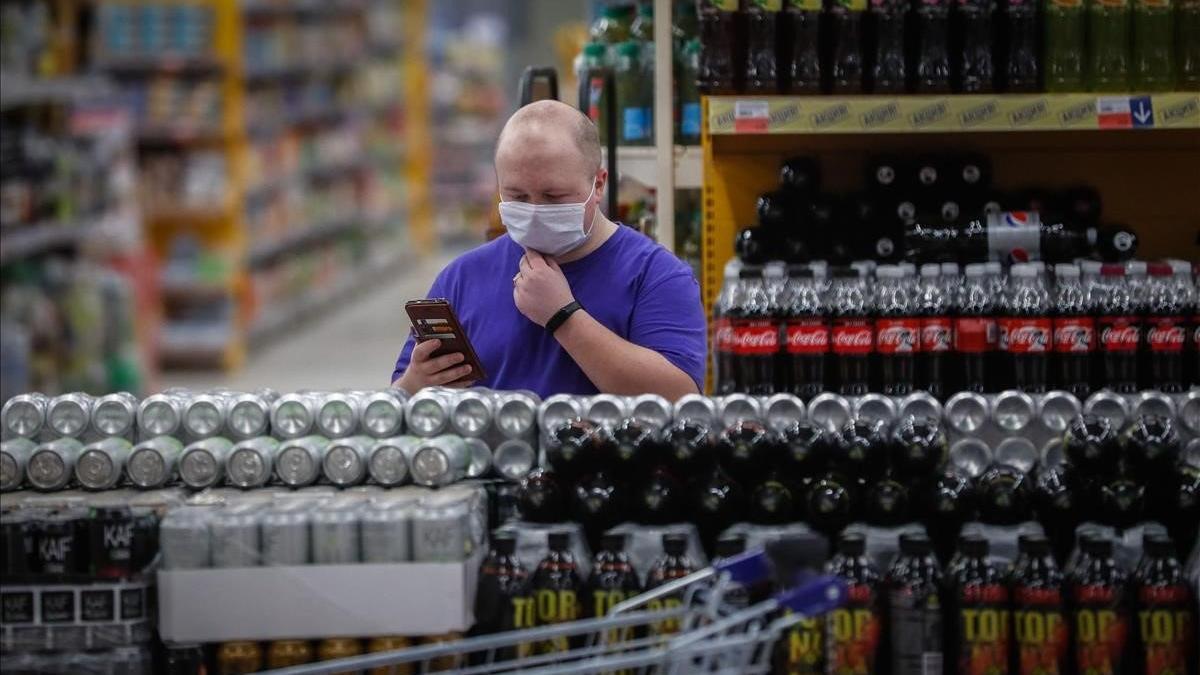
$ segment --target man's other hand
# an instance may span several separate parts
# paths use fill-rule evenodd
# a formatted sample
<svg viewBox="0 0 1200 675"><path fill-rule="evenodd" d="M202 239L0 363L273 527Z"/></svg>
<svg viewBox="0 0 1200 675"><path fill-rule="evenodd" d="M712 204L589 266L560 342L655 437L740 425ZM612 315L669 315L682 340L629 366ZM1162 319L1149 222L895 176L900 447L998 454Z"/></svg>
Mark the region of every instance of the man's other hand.
<svg viewBox="0 0 1200 675"><path fill-rule="evenodd" d="M522 314L535 323L544 327L557 311L574 301L573 295L566 279L557 262L535 251L527 249L520 261L520 271L514 279L513 297L515 305Z"/></svg>
<svg viewBox="0 0 1200 675"><path fill-rule="evenodd" d="M416 344L413 349L409 365L405 372L393 385L402 389L411 395L428 386L470 387L475 383L475 379L467 379L472 373L471 365L461 365L465 358L464 354L459 352L433 357L432 355L441 345L440 340L431 339Z"/></svg>

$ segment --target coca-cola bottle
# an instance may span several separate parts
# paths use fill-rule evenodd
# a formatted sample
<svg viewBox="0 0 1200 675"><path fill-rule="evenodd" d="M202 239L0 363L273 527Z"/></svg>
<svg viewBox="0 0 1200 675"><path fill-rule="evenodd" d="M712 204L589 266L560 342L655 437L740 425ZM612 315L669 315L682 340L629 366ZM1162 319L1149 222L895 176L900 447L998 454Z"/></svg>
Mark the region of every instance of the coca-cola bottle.
<svg viewBox="0 0 1200 675"><path fill-rule="evenodd" d="M678 522L682 515L686 496L683 489L673 475L664 468L660 467L650 472L646 479L641 482L634 495L634 511L637 522L654 525L663 525Z"/></svg>
<svg viewBox="0 0 1200 675"><path fill-rule="evenodd" d="M833 455L830 434L817 425L807 422L795 422L780 431L785 448L781 458L781 466L790 476L809 479L825 468Z"/></svg>
<svg viewBox="0 0 1200 675"><path fill-rule="evenodd" d="M899 476L905 479L926 480L934 476L937 469L945 463L948 457L947 439L937 419L928 417L919 418L909 415L899 421L891 433L890 463Z"/></svg>
<svg viewBox="0 0 1200 675"><path fill-rule="evenodd" d="M915 315L919 317L920 341L918 352L918 362L919 386L938 399L944 399L950 389L948 381L951 373L950 357L953 344L953 323L950 315L952 303L946 292L940 274L940 266L935 263L922 265L914 306Z"/></svg>
<svg viewBox="0 0 1200 675"><path fill-rule="evenodd" d="M947 572L948 622L946 659L950 672L965 673L1004 673L1008 671L1010 637L1008 616L1009 588L1003 573L995 563L989 560L989 546L987 540L980 537L962 538L954 569Z"/></svg>
<svg viewBox="0 0 1200 675"><path fill-rule="evenodd" d="M871 319L873 303L864 279L859 269L835 269L831 288L829 305L832 318L832 348L838 392L844 395L862 395L869 391L871 376L870 362L874 347L874 331Z"/></svg>
<svg viewBox="0 0 1200 675"><path fill-rule="evenodd" d="M1146 337L1145 342L1147 367L1143 385L1148 388L1156 388L1167 393L1184 392L1185 384L1184 357L1187 334L1186 324L1190 298L1176 284L1171 266L1164 264L1154 264L1149 266L1149 279L1145 292Z"/></svg>
<svg viewBox="0 0 1200 675"><path fill-rule="evenodd" d="M920 322L916 316L913 285L898 265L882 265L876 269L877 282L874 301L876 317L874 338L882 392L887 395L902 396L909 394L915 387L916 361L920 339Z"/></svg>
<svg viewBox="0 0 1200 675"><path fill-rule="evenodd" d="M880 653L883 642L884 603L880 589L881 575L870 557L866 555L865 536L855 533L845 533L839 539L836 553L826 565L825 573L836 575L848 584L845 604L831 611L825 619L827 647L827 673L874 673L882 663Z"/></svg>
<svg viewBox="0 0 1200 675"><path fill-rule="evenodd" d="M1070 628L1065 613L1064 577L1051 553L1050 541L1039 535L1021 537L1018 542L1018 556L1010 576L1012 604L1014 657L1011 672L1017 675L1066 675L1070 674L1068 657Z"/></svg>
<svg viewBox="0 0 1200 675"><path fill-rule="evenodd" d="M786 377L786 390L807 401L827 389L826 375L830 349L830 325L823 295L811 268L793 265L788 267L788 281L779 302L779 307L785 326L785 366L783 370Z"/></svg>
<svg viewBox="0 0 1200 675"><path fill-rule="evenodd" d="M1100 278L1088 293L1097 313L1098 351L1101 364L1101 386L1106 387L1117 393L1134 393L1138 386L1138 360L1142 338L1142 325L1137 313L1137 302L1125 277L1125 271L1122 265L1103 265Z"/></svg>
<svg viewBox="0 0 1200 675"><path fill-rule="evenodd" d="M828 12L829 58L829 76L832 92L836 94L862 94L865 90L863 79L866 71L863 55L865 44L863 37L863 15L865 14L866 0L834 0L830 3Z"/></svg>
<svg viewBox="0 0 1200 675"><path fill-rule="evenodd" d="M806 521L815 529L828 536L837 536L854 518L857 512L857 497L853 489L851 480L844 475L836 472L828 472L812 482L805 499L807 515Z"/></svg>
<svg viewBox="0 0 1200 675"><path fill-rule="evenodd" d="M978 508L977 492L971 480L955 472L943 471L935 479L929 487L925 489L921 506L925 523L935 544L938 555L944 560L949 558L963 525L976 517Z"/></svg>
<svg viewBox="0 0 1200 675"><path fill-rule="evenodd" d="M567 481L572 481L603 466L604 461L610 459L614 445L611 432L606 428L589 420L574 420L565 423L552 430L550 439L545 448L546 459L557 474Z"/></svg>
<svg viewBox="0 0 1200 675"><path fill-rule="evenodd" d="M774 392L774 363L779 347L779 330L774 318L771 300L761 268L745 267L739 274L741 290L736 303L728 312L732 318L733 342L736 378L740 391L755 394L769 394Z"/></svg>
<svg viewBox="0 0 1200 675"><path fill-rule="evenodd" d="M832 448L831 467L853 478L872 478L880 476L887 467L886 454L886 441L883 435L884 427L883 423L871 423L863 418L846 423L835 436Z"/></svg>
<svg viewBox="0 0 1200 675"><path fill-rule="evenodd" d="M1012 388L1031 393L1044 393L1048 388L1048 369L1052 331L1049 294L1034 265L1030 264L1017 264L1012 266L1010 273L1010 283L1005 302L1005 313L999 333L1005 357L1004 372L1010 373Z"/></svg>
<svg viewBox="0 0 1200 675"><path fill-rule="evenodd" d="M1031 481L1020 469L1004 464L994 464L978 478L978 489L980 501L980 521L996 525L1016 525L1029 519L1032 513L1032 497Z"/></svg>
<svg viewBox="0 0 1200 675"><path fill-rule="evenodd" d="M978 262L966 265L964 282L960 295L957 317L954 326L954 345L962 379L961 390L979 393L994 391L991 365L998 340L996 323L994 314L995 296L987 286L986 265Z"/></svg>
<svg viewBox="0 0 1200 675"><path fill-rule="evenodd" d="M715 442L708 425L698 421L681 419L661 431L661 442L658 446L664 454L664 460L670 470L679 476L694 476L713 466L715 459Z"/></svg>
<svg viewBox="0 0 1200 675"><path fill-rule="evenodd" d="M951 69L948 42L950 0L921 0L916 10L918 41L917 58L915 70L916 88L917 93L949 93L951 89Z"/></svg>
<svg viewBox="0 0 1200 675"><path fill-rule="evenodd" d="M1086 560L1081 560L1070 582L1070 602L1072 618L1072 654L1079 673L1125 673L1131 664L1132 650L1128 649L1128 639L1131 628L1129 599L1127 595L1127 575L1112 557L1112 540L1101 538L1083 541Z"/></svg>
<svg viewBox="0 0 1200 675"><path fill-rule="evenodd" d="M1135 627L1136 673L1195 673L1197 666L1196 637L1197 613L1195 596L1174 551L1174 544L1170 537L1160 534L1147 534L1144 539L1144 552L1133 576L1132 584L1135 601Z"/></svg>
<svg viewBox="0 0 1200 675"><path fill-rule="evenodd" d="M779 459L782 442L776 433L768 429L758 420L742 420L726 428L716 439L716 454L721 466L735 478L749 486L764 477L766 473Z"/></svg>
<svg viewBox="0 0 1200 675"><path fill-rule="evenodd" d="M653 466L665 461L667 455L660 435L651 424L636 418L625 418L619 422L611 432L613 446L610 450L611 458L603 467L617 480L622 481L631 479L640 475L640 471L649 466Z"/></svg>
<svg viewBox="0 0 1200 675"><path fill-rule="evenodd" d="M905 92L907 75L905 41L905 27L908 11L908 3L904 0L870 0L870 13L874 48L872 56L870 72L873 92L877 94L900 93Z"/></svg>
<svg viewBox="0 0 1200 675"><path fill-rule="evenodd" d="M865 484L862 488L863 500L863 515L866 522L871 525L886 527L895 527L912 521L911 508L908 488L894 472L888 471L878 479Z"/></svg>
<svg viewBox="0 0 1200 675"><path fill-rule="evenodd" d="M1092 391L1091 367L1096 343L1096 331L1088 294L1080 279L1080 268L1071 264L1060 264L1055 266L1056 283L1054 296L1053 345L1056 374L1054 380L1057 388L1067 391L1081 399L1086 398Z"/></svg>
<svg viewBox="0 0 1200 675"><path fill-rule="evenodd" d="M1120 438L1123 451L1124 464L1136 480L1147 485L1161 485L1167 483L1171 478L1180 455L1181 439L1175 428L1172 418L1158 415L1140 415L1127 426Z"/></svg>
<svg viewBox="0 0 1200 675"><path fill-rule="evenodd" d="M900 539L900 552L888 572L885 583L888 598L890 661L892 675L920 675L942 669L944 634L942 624L942 572L933 554L930 540L923 535L901 534Z"/></svg>
<svg viewBox="0 0 1200 675"><path fill-rule="evenodd" d="M723 285L713 309L713 342L712 346L714 375L714 389L717 394L733 393L739 390L739 384L737 380L737 356L734 350L734 340L733 321L731 310L737 303L740 292L739 266L728 264L725 268Z"/></svg>
<svg viewBox="0 0 1200 675"><path fill-rule="evenodd" d="M799 500L797 487L777 470L772 470L751 490L749 502L750 507L749 516L752 522L760 524L780 524L791 522L796 519L797 504Z"/></svg>
<svg viewBox="0 0 1200 675"><path fill-rule="evenodd" d="M1182 260L1172 262L1177 295L1184 298L1188 309L1189 323L1185 351L1185 371L1190 386L1200 386L1200 282L1194 279L1200 278L1199 267Z"/></svg>

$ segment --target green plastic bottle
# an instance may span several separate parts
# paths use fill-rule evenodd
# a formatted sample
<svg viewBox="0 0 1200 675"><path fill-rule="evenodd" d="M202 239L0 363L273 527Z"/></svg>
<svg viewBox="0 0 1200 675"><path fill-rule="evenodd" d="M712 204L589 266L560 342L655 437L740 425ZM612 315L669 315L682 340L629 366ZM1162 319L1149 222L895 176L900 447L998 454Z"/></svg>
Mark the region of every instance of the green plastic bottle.
<svg viewBox="0 0 1200 675"><path fill-rule="evenodd" d="M580 103L582 110L598 127L601 144L606 142L609 125L606 108L603 96L604 86L604 81L602 76L598 74L593 76L590 73L607 65L607 45L597 42L589 42L584 45L580 63L580 70L577 75L580 79L587 78L587 87L585 97Z"/></svg>
<svg viewBox="0 0 1200 675"><path fill-rule="evenodd" d="M645 90L643 97L645 103L644 116L650 131L650 143L653 144L653 101L655 62L654 25L654 9L652 3L644 2L637 7L637 16L631 27L632 39L640 45L641 51L639 56L642 72L642 84Z"/></svg>
<svg viewBox="0 0 1200 675"><path fill-rule="evenodd" d="M1132 16L1130 0L1089 0L1088 11L1088 36L1089 70L1088 83L1090 91L1105 92L1125 92L1130 90L1132 82L1131 43Z"/></svg>
<svg viewBox="0 0 1200 675"><path fill-rule="evenodd" d="M693 38L685 43L682 50L679 70L677 98L676 137L678 143L688 145L699 145L701 129L701 99L697 81L701 49L700 40Z"/></svg>
<svg viewBox="0 0 1200 675"><path fill-rule="evenodd" d="M1080 92L1085 90L1084 76L1085 34L1085 10L1083 0L1043 0L1044 42L1044 75L1045 89L1050 92Z"/></svg>
<svg viewBox="0 0 1200 675"><path fill-rule="evenodd" d="M1175 85L1175 56L1173 16L1171 0L1135 0L1133 24L1133 56L1135 88L1141 91L1169 91ZM1200 35L1193 35L1191 40L1200 40Z"/></svg>
<svg viewBox="0 0 1200 675"><path fill-rule="evenodd" d="M628 41L630 37L629 25L623 22L625 9L621 6L611 5L604 8L600 18L593 23L590 30L590 41L601 43L608 46L606 58L608 66L615 63L615 45Z"/></svg>
<svg viewBox="0 0 1200 675"><path fill-rule="evenodd" d="M1178 89L1184 91L1200 91L1200 0L1178 0L1176 30Z"/></svg>
<svg viewBox="0 0 1200 675"><path fill-rule="evenodd" d="M618 140L621 145L641 146L650 144L650 125L645 113L647 107L643 73L640 62L641 47L637 42L627 41L616 46L615 79L617 98L618 127L619 131Z"/></svg>

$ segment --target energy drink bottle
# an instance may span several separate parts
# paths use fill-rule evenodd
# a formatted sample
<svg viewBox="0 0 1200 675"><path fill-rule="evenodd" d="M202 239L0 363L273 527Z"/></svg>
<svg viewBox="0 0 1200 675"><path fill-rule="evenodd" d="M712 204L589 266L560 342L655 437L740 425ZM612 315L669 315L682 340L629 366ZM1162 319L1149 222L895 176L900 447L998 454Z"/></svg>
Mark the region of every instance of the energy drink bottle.
<svg viewBox="0 0 1200 675"><path fill-rule="evenodd" d="M1144 538L1144 554L1134 573L1132 582L1135 599L1135 637L1137 668L1135 672L1140 674L1167 673L1182 675L1197 672L1196 637L1196 601L1190 585L1175 554L1173 541L1165 535L1149 534Z"/></svg>
<svg viewBox="0 0 1200 675"><path fill-rule="evenodd" d="M886 579L890 634L890 658L892 675L922 675L943 672L943 630L942 619L943 601L941 596L942 574L928 538L923 535L902 534L900 540L900 553L891 566Z"/></svg>
<svg viewBox="0 0 1200 675"><path fill-rule="evenodd" d="M1010 579L1013 625L1013 655L1011 671L1015 675L1068 675L1069 630L1064 609L1064 578L1052 555L1049 540L1040 536L1030 536L1019 539L1019 552Z"/></svg>
<svg viewBox="0 0 1200 675"><path fill-rule="evenodd" d="M653 589L670 581L684 577L697 570L696 564L687 556L688 538L684 534L664 534L662 538L663 554L652 566L647 577L646 590ZM650 611L663 611L675 609L681 606L682 594L649 602L646 608ZM650 628L652 633L658 635L666 635L678 632L680 628L679 620L674 617L654 623Z"/></svg>
<svg viewBox="0 0 1200 675"><path fill-rule="evenodd" d="M881 658L883 619L883 598L881 592L881 576L871 559L866 555L865 538L862 534L846 533L839 539L837 551L826 566L826 573L840 576L847 584L846 603L829 613L825 619L826 651L826 672L841 675L869 675L876 672L882 663Z"/></svg>
<svg viewBox="0 0 1200 675"><path fill-rule="evenodd" d="M958 673L987 673L993 675L1002 675L1008 672L1009 656L1009 590L1001 570L988 559L989 547L987 540L981 537L964 537L960 542L959 555L952 570L948 572L946 585L948 612L946 651L949 667Z"/></svg>
<svg viewBox="0 0 1200 675"><path fill-rule="evenodd" d="M822 16L822 0L788 0L784 17L790 30L790 57L788 69L789 93L797 95L809 95L821 93L820 23Z"/></svg>
<svg viewBox="0 0 1200 675"><path fill-rule="evenodd" d="M604 534L599 552L595 557L587 584L585 615L591 618L603 618L618 604L640 593L641 588L638 576L625 550L626 538L624 534ZM629 641L635 637L634 629L630 627L609 630L604 640L609 644Z"/></svg>
<svg viewBox="0 0 1200 675"><path fill-rule="evenodd" d="M574 557L569 548L570 542L569 534L562 532L551 532L548 536L548 554L539 563L532 576L531 591L535 612L536 625L542 626L575 621L581 617L580 591L583 587ZM567 652L572 648L566 635L537 642L533 647L534 653L543 654Z"/></svg>
<svg viewBox="0 0 1200 675"><path fill-rule="evenodd" d="M486 634L533 627L529 611L532 604L528 594L528 573L515 553L517 541L514 533L498 533L492 537L492 548L480 567L475 605L476 633ZM498 659L507 660L531 656L531 645L521 644L505 653L496 655Z"/></svg>
<svg viewBox="0 0 1200 675"><path fill-rule="evenodd" d="M1130 607L1126 591L1127 574L1117 564L1112 555L1112 540L1097 538L1082 542L1087 560L1081 560L1070 583L1070 598L1072 621L1072 655L1078 672L1099 675L1117 675L1130 672L1129 661L1133 651L1129 649L1130 619Z"/></svg>

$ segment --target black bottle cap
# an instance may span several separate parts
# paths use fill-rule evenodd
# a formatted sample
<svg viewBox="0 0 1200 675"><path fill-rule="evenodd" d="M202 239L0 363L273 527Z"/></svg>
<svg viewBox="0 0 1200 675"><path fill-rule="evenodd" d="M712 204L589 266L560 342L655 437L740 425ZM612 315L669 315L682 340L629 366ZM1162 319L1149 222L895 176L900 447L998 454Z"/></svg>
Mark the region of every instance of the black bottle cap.
<svg viewBox="0 0 1200 675"><path fill-rule="evenodd" d="M662 535L662 543L664 552L668 555L677 557L685 554L688 546L688 538L686 534L670 533Z"/></svg>
<svg viewBox="0 0 1200 675"><path fill-rule="evenodd" d="M717 541L715 551L717 558L729 558L740 554L744 552L746 547L746 538L742 535L727 535L722 537Z"/></svg>
<svg viewBox="0 0 1200 675"><path fill-rule="evenodd" d="M620 553L624 551L626 542L626 535L621 533L607 533L602 536L601 545L604 550L613 553Z"/></svg>
<svg viewBox="0 0 1200 675"><path fill-rule="evenodd" d="M506 532L494 534L492 538L493 548L498 554L505 556L510 556L515 553L517 541L515 534Z"/></svg>
<svg viewBox="0 0 1200 675"><path fill-rule="evenodd" d="M859 533L844 533L838 541L838 551L843 555L850 557L859 557L865 554L866 546L865 537Z"/></svg>
<svg viewBox="0 0 1200 675"><path fill-rule="evenodd" d="M548 547L551 551L558 552L566 552L570 544L570 534L566 532L551 532L548 536Z"/></svg>
<svg viewBox="0 0 1200 675"><path fill-rule="evenodd" d="M739 271L739 278L744 279L753 279L762 277L763 271L761 266L753 265L748 265L742 267Z"/></svg>
<svg viewBox="0 0 1200 675"><path fill-rule="evenodd" d="M1082 544L1083 551L1087 554L1094 557L1105 558L1111 557L1113 545L1110 539L1098 536L1096 538L1084 541Z"/></svg>
<svg viewBox="0 0 1200 675"><path fill-rule="evenodd" d="M1018 547L1021 552L1034 557L1049 555L1051 550L1049 539L1042 535L1030 534L1028 535L1021 535L1018 540Z"/></svg>
<svg viewBox="0 0 1200 675"><path fill-rule="evenodd" d="M1146 533L1143 538L1143 545L1145 554L1149 556L1158 557L1173 557L1175 554L1174 543L1169 535L1162 533Z"/></svg>
<svg viewBox="0 0 1200 675"><path fill-rule="evenodd" d="M902 534L899 541L901 553L908 555L919 556L928 555L931 551L931 543L928 537L922 534Z"/></svg>
<svg viewBox="0 0 1200 675"><path fill-rule="evenodd" d="M975 534L966 534L959 537L959 549L963 555L974 557L986 557L990 550L989 542L983 536Z"/></svg>
<svg viewBox="0 0 1200 675"><path fill-rule="evenodd" d="M814 274L812 268L804 264L789 264L787 267L787 275L791 278L813 278Z"/></svg>

